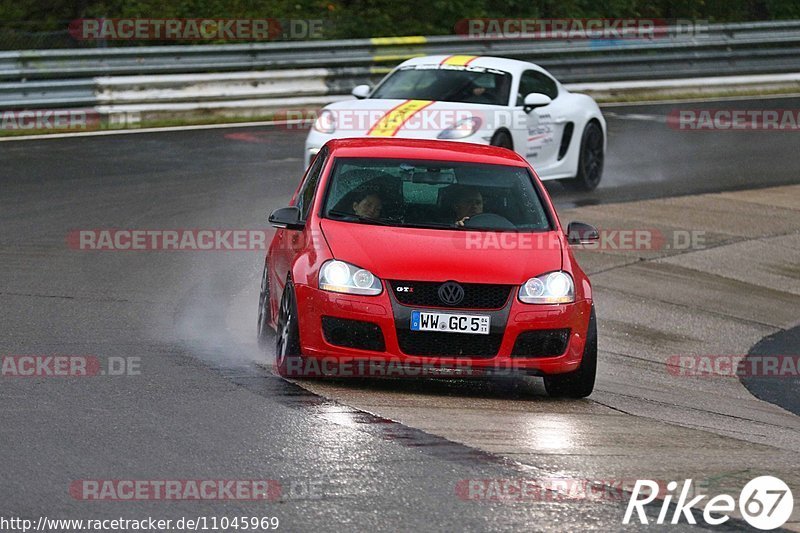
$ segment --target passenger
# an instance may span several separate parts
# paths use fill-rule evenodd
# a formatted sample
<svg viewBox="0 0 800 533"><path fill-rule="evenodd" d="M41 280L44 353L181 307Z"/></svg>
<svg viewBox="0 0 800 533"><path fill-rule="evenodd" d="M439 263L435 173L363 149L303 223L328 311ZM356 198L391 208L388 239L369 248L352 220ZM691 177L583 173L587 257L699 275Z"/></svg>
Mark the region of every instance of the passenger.
<svg viewBox="0 0 800 533"><path fill-rule="evenodd" d="M359 216L371 218L379 218L381 214L383 203L380 197L376 192L368 190L357 191L353 193L351 201L351 208L353 213Z"/></svg>

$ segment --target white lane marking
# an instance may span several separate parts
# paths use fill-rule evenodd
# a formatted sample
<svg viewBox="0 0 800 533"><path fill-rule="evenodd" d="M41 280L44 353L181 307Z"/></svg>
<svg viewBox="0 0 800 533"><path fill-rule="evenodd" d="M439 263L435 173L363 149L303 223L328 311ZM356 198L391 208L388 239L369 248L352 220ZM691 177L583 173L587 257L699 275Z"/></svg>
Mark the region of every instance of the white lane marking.
<svg viewBox="0 0 800 533"><path fill-rule="evenodd" d="M611 112L607 112L603 115L608 118L612 118L622 120L627 120L650 121L664 123L666 123L666 116L661 115L643 114L630 114Z"/></svg>
<svg viewBox="0 0 800 533"><path fill-rule="evenodd" d="M752 101L776 99L800 98L800 93L788 93L786 94L760 95L746 95L722 97L701 97L689 99L655 100L636 102L615 102L598 104L601 108L612 107L630 107L652 105L666 105L709 102L742 101Z"/></svg>
<svg viewBox="0 0 800 533"><path fill-rule="evenodd" d="M703 77L659 80L635 80L604 82L576 83L569 83L564 85L568 91L594 91L628 89L651 89L674 88L707 87L725 87L733 85L754 85L768 83L783 83L800 81L800 73L773 74Z"/></svg>

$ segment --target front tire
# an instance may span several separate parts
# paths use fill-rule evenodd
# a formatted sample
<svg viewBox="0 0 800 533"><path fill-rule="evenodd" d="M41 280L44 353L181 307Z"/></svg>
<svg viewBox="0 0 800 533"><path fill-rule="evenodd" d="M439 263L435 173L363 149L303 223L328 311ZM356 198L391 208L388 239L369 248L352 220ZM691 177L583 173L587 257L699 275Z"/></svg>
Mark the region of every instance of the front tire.
<svg viewBox="0 0 800 533"><path fill-rule="evenodd" d="M265 346L272 339L274 332L270 325L271 319L270 297L269 286L269 273L265 264L262 276L259 299L259 303L257 329L257 335L259 346Z"/></svg>
<svg viewBox="0 0 800 533"><path fill-rule="evenodd" d="M544 382L547 393L552 397L585 398L591 394L595 385L597 362L597 328L594 307L592 307L584 351L580 365L577 370L564 374L558 374L544 377Z"/></svg>
<svg viewBox="0 0 800 533"><path fill-rule="evenodd" d="M290 280L286 286L282 298L278 318L278 325L276 337L275 362L275 367L279 375L285 377L298 377L301 362L299 324L296 299L293 285Z"/></svg>
<svg viewBox="0 0 800 533"><path fill-rule="evenodd" d="M598 187L602 177L604 161L604 138L602 129L597 122L591 121L585 128L581 140L580 150L577 173L575 178L561 181L566 187L574 190L587 191L591 191Z"/></svg>

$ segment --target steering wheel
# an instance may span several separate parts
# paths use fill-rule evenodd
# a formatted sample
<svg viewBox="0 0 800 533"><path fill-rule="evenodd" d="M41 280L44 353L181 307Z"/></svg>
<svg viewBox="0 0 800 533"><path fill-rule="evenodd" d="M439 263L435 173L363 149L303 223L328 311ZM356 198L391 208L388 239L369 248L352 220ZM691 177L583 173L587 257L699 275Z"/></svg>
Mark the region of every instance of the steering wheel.
<svg viewBox="0 0 800 533"><path fill-rule="evenodd" d="M500 215L493 213L482 213L480 214L469 217L464 223L464 228L483 228L503 230L517 230L516 226L506 218Z"/></svg>

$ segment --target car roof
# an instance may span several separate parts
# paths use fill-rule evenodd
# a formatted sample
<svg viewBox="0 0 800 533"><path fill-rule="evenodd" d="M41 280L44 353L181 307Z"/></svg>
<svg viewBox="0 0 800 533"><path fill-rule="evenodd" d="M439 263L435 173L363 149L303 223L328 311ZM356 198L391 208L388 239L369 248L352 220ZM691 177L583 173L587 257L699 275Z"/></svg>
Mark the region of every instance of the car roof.
<svg viewBox="0 0 800 533"><path fill-rule="evenodd" d="M412 58L402 63L400 67L415 65L441 65L445 64L474 66L488 68L493 68L515 74L523 71L532 69L546 72L543 68L529 62L506 58L489 56L459 55L431 55Z"/></svg>
<svg viewBox="0 0 800 533"><path fill-rule="evenodd" d="M365 138L347 138L330 140L326 144L331 150L331 155L338 157L356 157L382 159L412 159L463 162L470 162L524 167L528 164L523 158L513 151L499 147L469 143L438 140L392 138Z"/></svg>

